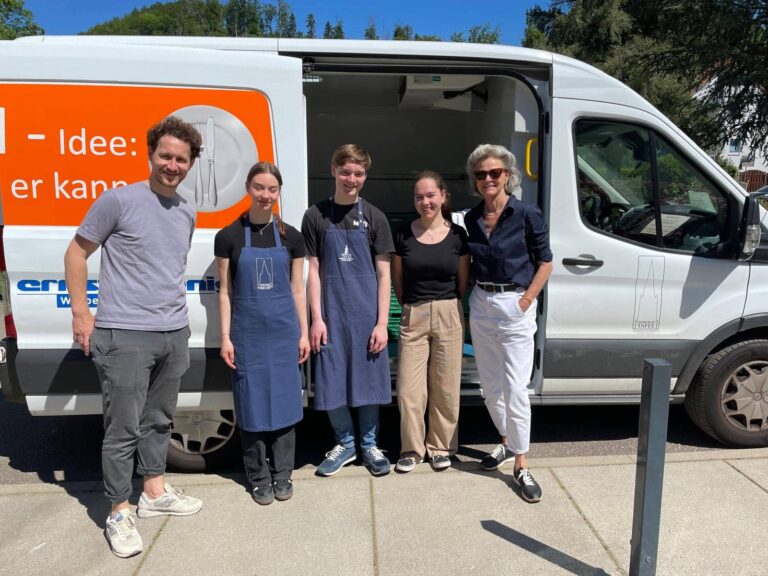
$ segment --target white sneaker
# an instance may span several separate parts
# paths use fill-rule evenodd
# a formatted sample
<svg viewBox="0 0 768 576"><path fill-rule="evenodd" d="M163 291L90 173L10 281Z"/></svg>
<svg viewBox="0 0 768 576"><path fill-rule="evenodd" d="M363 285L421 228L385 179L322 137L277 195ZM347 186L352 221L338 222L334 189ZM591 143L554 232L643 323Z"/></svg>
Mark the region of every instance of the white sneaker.
<svg viewBox="0 0 768 576"><path fill-rule="evenodd" d="M171 515L180 516L191 515L199 512L202 507L202 502L200 499L184 495L180 488L171 486L169 483L165 483L165 493L152 501L143 491L140 497L137 509L138 518L149 518L164 515Z"/></svg>
<svg viewBox="0 0 768 576"><path fill-rule="evenodd" d="M123 515L120 511L112 515L111 513L106 520L105 535L114 554L119 557L126 558L139 554L143 551L143 543L135 525L136 516L132 512L128 511L127 515Z"/></svg>

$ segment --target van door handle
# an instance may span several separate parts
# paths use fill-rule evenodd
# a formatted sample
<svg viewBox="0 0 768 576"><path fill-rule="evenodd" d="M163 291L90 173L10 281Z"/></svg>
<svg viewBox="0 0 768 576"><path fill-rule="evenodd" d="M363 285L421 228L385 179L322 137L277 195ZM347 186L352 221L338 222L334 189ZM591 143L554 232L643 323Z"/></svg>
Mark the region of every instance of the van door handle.
<svg viewBox="0 0 768 576"><path fill-rule="evenodd" d="M605 262L602 260L595 259L573 258L564 258L562 261L563 265L568 266L585 266L597 268L602 266Z"/></svg>

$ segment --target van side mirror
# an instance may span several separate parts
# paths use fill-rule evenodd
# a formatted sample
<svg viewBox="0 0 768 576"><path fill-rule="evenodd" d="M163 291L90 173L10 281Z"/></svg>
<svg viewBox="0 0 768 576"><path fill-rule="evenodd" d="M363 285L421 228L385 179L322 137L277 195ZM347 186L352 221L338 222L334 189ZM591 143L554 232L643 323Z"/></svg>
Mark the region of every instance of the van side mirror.
<svg viewBox="0 0 768 576"><path fill-rule="evenodd" d="M739 260L745 261L751 259L760 245L761 237L760 214L760 207L759 198L768 196L768 190L761 190L748 196L745 202L741 220L740 231L740 249Z"/></svg>

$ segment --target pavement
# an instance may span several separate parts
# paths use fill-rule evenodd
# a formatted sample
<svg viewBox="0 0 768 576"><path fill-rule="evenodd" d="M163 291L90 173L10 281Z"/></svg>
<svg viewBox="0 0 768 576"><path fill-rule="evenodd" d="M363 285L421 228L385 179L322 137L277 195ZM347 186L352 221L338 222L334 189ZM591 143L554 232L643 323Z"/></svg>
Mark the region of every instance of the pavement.
<svg viewBox="0 0 768 576"><path fill-rule="evenodd" d="M629 573L636 459L628 456L538 458L530 465L545 494L540 504L526 504L511 483L511 462L497 472L482 472L476 460L457 461L447 471L435 472L425 463L411 473L374 478L360 465L348 466L332 478L318 478L308 464L294 472L295 498L261 507L251 500L242 475L193 474L169 475L171 481L205 502L201 512L193 516L137 520L145 552L131 559L119 559L110 552L102 531L108 510L100 481L0 485L0 574L125 575L316 575L355 576L543 574L625 575ZM765 576L768 569L768 448L667 453L656 575L731 575ZM138 481L132 503L136 502L140 488Z"/></svg>

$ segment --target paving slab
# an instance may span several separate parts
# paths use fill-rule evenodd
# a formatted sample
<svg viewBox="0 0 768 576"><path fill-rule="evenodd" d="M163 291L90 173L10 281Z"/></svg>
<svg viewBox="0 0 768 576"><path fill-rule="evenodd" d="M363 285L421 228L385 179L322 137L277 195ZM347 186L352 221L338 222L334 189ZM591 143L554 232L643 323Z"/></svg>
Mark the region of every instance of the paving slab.
<svg viewBox="0 0 768 576"><path fill-rule="evenodd" d="M727 460L728 463L762 488L768 493L768 459L756 459L748 460ZM766 558L768 561L768 552L766 552ZM765 571L768 572L768 566Z"/></svg>
<svg viewBox="0 0 768 576"><path fill-rule="evenodd" d="M141 563L141 555L128 559L120 559L113 555L103 534L105 520L109 511L109 505L100 492L68 492L61 490L52 493L30 493L23 496L15 495L0 496L0 573L15 576L49 574L107 575L116 576L133 574ZM139 520L139 529L145 543L152 541L162 523L147 526Z"/></svg>
<svg viewBox="0 0 768 576"><path fill-rule="evenodd" d="M291 500L264 506L256 504L242 485L234 481L185 488L188 494L204 499L204 509L191 517L171 517L145 555L139 574L171 576L219 575L284 576L362 576L374 574L370 482L369 478L337 476L333 478L294 478L295 494Z"/></svg>
<svg viewBox="0 0 768 576"><path fill-rule="evenodd" d="M657 575L665 576L739 574L745 576L764 576L766 572L766 557L765 536L768 532L768 493L723 461L667 462L665 473L657 568ZM635 466L606 466L561 468L554 471L585 517L622 564L623 569L628 571L631 543Z"/></svg>
<svg viewBox="0 0 768 576"><path fill-rule="evenodd" d="M525 503L509 485L512 476L506 472L472 472L453 469L438 473L432 471L423 463L413 472L404 475L396 474L374 481L377 551L380 576L398 576L414 574L438 574L442 576L476 574L484 576L518 574L578 574L583 575L620 574L620 571L548 470L537 469L536 477L544 492L544 499L538 504Z"/></svg>

